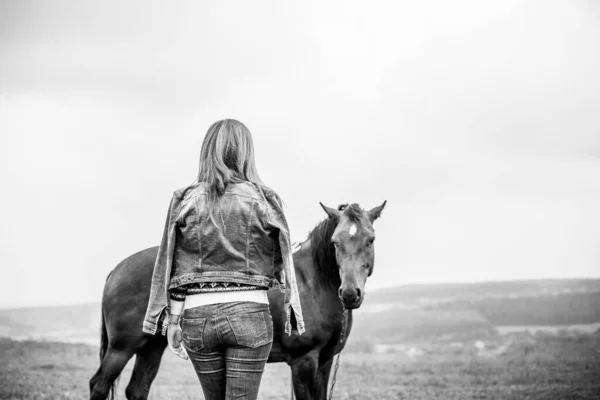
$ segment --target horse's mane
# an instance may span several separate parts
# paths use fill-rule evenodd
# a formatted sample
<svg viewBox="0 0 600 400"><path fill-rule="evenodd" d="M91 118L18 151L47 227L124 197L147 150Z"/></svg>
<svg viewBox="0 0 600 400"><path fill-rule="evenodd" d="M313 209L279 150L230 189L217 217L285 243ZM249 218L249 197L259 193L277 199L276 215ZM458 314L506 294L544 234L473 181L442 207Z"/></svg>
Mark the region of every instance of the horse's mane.
<svg viewBox="0 0 600 400"><path fill-rule="evenodd" d="M319 223L309 234L309 238L311 242L312 258L316 264L317 270L322 282L338 286L340 281L338 266L335 254L335 249L331 241L331 238L339 221L328 218ZM351 221L358 222L362 216L362 210L359 205L354 203L349 205L343 204L338 207L338 211L344 211L345 214Z"/></svg>
<svg viewBox="0 0 600 400"><path fill-rule="evenodd" d="M320 277L322 282L329 282L333 283L336 279L339 281L339 275L334 245L330 241L338 222L328 218L318 224L309 234L309 238L311 242L312 257L315 264L317 272Z"/></svg>

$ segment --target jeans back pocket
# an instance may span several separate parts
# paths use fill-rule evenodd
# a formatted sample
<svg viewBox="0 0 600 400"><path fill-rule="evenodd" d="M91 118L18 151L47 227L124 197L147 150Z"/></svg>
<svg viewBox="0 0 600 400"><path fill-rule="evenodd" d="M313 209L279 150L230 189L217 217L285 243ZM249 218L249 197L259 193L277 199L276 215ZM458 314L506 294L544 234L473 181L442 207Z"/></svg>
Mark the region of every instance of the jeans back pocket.
<svg viewBox="0 0 600 400"><path fill-rule="evenodd" d="M182 328L182 338L184 346L186 350L195 351L201 351L204 347L204 342L203 337L206 318L197 318L189 319L183 318L181 326Z"/></svg>
<svg viewBox="0 0 600 400"><path fill-rule="evenodd" d="M244 347L256 348L265 345L273 340L273 331L272 322L268 311L260 311L251 313L234 315L228 316L227 319L238 345Z"/></svg>

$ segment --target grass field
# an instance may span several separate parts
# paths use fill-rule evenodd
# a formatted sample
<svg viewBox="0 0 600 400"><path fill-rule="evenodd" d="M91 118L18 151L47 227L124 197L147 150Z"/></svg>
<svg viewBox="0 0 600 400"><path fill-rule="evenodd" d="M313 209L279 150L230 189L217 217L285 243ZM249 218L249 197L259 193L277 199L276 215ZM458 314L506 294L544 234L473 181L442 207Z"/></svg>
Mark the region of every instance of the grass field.
<svg viewBox="0 0 600 400"><path fill-rule="evenodd" d="M335 399L480 399L600 399L600 280L543 280L439 285L410 285L371 293L365 305L355 312L354 326L342 356L335 394ZM0 399L88 399L88 382L98 367L98 349L100 317L100 303L0 311ZM203 399L200 386L190 364L167 352L150 394L152 400ZM286 364L269 364L261 385L260 399L290 399L290 371ZM122 374L117 398L122 400L133 364L133 359ZM58 343L53 340L88 344Z"/></svg>
<svg viewBox="0 0 600 400"><path fill-rule="evenodd" d="M589 334L556 335L552 334L498 336L495 341L481 342L434 342L412 343L421 350L413 354L390 349L382 353L343 353L341 361L335 395L337 399L600 399L600 334ZM88 395L88 381L98 367L97 347L83 344L68 344L0 339L0 399L85 399ZM190 364L167 353L160 371L150 393L150 399L204 399ZM288 399L290 392L290 373L286 364L269 364L264 375L259 399ZM124 389L131 371L131 362L123 374L119 385L118 398L123 399Z"/></svg>

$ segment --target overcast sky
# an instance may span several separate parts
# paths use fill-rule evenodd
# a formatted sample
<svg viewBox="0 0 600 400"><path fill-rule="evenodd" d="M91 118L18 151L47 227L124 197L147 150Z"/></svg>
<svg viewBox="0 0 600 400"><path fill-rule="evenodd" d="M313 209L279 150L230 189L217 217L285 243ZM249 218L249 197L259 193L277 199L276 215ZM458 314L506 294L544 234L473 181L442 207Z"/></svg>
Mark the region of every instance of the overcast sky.
<svg viewBox="0 0 600 400"><path fill-rule="evenodd" d="M279 192L287 204L293 239L299 241L325 216L317 202L331 206L354 201L369 209L388 199L382 218L376 222L376 267L366 289L413 282L443 282L600 276L600 8L587 0L555 1L326 1L209 1L184 3L137 1L5 1L0 2L0 154L2 190L0 201L2 276L0 283L0 307L99 301L106 276L123 257L159 243L172 191L194 181L202 139L211 122L228 117L242 120L253 133L259 170L265 182Z"/></svg>

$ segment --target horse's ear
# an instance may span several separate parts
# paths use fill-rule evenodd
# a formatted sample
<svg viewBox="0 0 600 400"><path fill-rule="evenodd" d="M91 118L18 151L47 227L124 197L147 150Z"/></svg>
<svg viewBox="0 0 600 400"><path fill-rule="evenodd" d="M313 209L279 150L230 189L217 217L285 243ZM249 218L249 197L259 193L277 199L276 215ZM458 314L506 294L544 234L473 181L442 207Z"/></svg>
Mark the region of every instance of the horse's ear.
<svg viewBox="0 0 600 400"><path fill-rule="evenodd" d="M321 203L319 203L324 210L328 215L330 219L336 220L339 219L339 218L341 214L339 210L332 208L326 206Z"/></svg>
<svg viewBox="0 0 600 400"><path fill-rule="evenodd" d="M378 218L380 217L381 213L387 202L388 201L384 201L381 205L374 208L369 211L368 210L368 215L371 222L372 223Z"/></svg>

